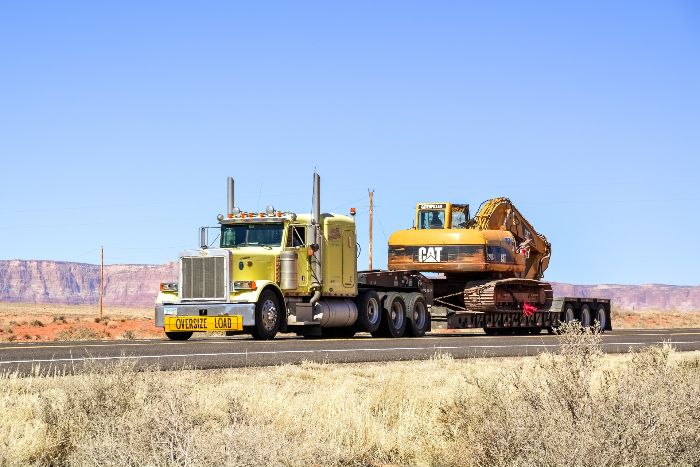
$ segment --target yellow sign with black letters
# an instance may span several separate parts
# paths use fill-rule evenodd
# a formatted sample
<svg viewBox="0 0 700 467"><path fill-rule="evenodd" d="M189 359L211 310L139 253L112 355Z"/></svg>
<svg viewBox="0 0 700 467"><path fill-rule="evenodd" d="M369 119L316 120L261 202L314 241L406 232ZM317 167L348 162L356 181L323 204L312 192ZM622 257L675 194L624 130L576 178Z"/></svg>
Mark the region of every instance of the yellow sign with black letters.
<svg viewBox="0 0 700 467"><path fill-rule="evenodd" d="M223 315L221 316L171 316L165 317L164 327L166 332L212 331L243 331L242 319L242 315Z"/></svg>

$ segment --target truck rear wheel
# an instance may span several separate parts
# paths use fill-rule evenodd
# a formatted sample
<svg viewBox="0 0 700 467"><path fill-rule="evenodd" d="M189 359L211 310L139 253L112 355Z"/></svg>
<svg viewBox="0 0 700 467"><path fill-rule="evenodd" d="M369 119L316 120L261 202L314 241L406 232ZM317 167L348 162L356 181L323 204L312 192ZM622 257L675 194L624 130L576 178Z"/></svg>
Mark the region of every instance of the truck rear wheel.
<svg viewBox="0 0 700 467"><path fill-rule="evenodd" d="M404 294L404 299L406 306L407 313L409 317L406 329L406 334L411 337L420 337L424 336L429 326L430 320L430 314L429 314L426 301L422 294L418 293L412 293L408 294Z"/></svg>
<svg viewBox="0 0 700 467"><path fill-rule="evenodd" d="M262 291L255 308L255 324L251 329L252 337L257 340L269 340L274 338L279 331L281 323L278 300L276 294L270 289Z"/></svg>
<svg viewBox="0 0 700 467"><path fill-rule="evenodd" d="M166 331L165 333L167 337L171 340L176 341L185 341L189 339L193 334L193 332L192 331L186 332L170 332Z"/></svg>
<svg viewBox="0 0 700 467"><path fill-rule="evenodd" d="M399 293L392 292L387 294L383 303L383 311L380 326L377 333L372 336L378 335L397 338L402 337L406 328L406 305L403 299Z"/></svg>
<svg viewBox="0 0 700 467"><path fill-rule="evenodd" d="M373 290L367 290L359 293L357 300L358 316L355 327L358 332L365 332L376 333L381 323L382 309L380 298L377 292Z"/></svg>

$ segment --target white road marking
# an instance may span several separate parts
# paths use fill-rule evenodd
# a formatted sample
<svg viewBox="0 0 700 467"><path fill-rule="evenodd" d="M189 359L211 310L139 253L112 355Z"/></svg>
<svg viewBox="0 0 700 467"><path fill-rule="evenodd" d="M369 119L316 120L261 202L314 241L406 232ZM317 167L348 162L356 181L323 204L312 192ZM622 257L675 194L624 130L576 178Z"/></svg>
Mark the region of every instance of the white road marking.
<svg viewBox="0 0 700 467"><path fill-rule="evenodd" d="M538 348L559 347L559 344L543 344L489 345L449 346L415 347L365 348L353 349L325 349L262 351L227 352L215 353L169 354L162 355L120 356L59 358L51 359L35 359L4 361L0 361L0 365L28 363L44 363L69 362L123 360L154 359L203 357L232 356L269 355L284 354L308 354L331 353L372 352L399 351L453 350L466 349L526 348L534 347ZM659 341L646 343L638 342L603 343L603 346L621 345L638 346L669 343L674 345L679 344L692 344L697 342L689 341Z"/></svg>
<svg viewBox="0 0 700 467"><path fill-rule="evenodd" d="M138 347L160 345L189 345L188 342L166 341L153 341L134 343L120 342L111 342L88 344L78 344L82 348L123 347ZM16 350L22 348L26 344L26 349L40 349L53 348L57 349L66 348L72 348L76 347L75 343L69 344L45 345L34 345L30 342L25 343L17 343L20 345L0 347L0 350ZM696 335L700 334L700 331L696 332L647 333L636 332L630 334L633 336L665 336L670 337L675 336ZM500 336L487 336L484 334L468 334L468 336L477 336L481 338L502 339L506 337L513 337L531 339L540 339L545 336L535 335L510 336L506 335ZM220 344L226 342L239 342L242 340L197 339L191 342L195 342L198 344ZM429 334L429 337L465 337L465 335L457 333L449 334ZM347 341L352 341L353 337L346 339L320 339L314 341L316 342ZM625 334L605 334L603 338L623 337ZM246 342L252 345L263 345L270 342L258 342L251 340ZM295 340L293 338L284 341ZM633 330L623 330L626 331L635 331Z"/></svg>

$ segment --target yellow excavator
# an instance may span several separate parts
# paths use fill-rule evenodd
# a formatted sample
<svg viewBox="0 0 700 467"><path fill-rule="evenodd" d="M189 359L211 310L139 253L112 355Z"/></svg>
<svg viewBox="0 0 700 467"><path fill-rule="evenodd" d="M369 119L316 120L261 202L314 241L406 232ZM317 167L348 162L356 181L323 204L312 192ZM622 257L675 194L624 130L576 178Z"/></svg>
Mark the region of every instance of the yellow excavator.
<svg viewBox="0 0 700 467"><path fill-rule="evenodd" d="M553 297L551 284L540 280L548 266L551 254L551 245L543 235L538 233L507 197L486 200L471 218L468 204L455 204L447 202L417 203L414 228L394 232L389 239L388 266L389 270L409 270L440 274L433 281L434 303L458 311L488 312L519 311L530 314L540 310L549 310Z"/></svg>

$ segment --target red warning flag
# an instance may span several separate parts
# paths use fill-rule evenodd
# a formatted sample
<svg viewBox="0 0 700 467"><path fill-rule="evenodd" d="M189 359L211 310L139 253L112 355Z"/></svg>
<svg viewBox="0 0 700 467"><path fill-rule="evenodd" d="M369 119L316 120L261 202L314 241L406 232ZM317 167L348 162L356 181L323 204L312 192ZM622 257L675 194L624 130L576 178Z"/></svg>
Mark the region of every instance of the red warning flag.
<svg viewBox="0 0 700 467"><path fill-rule="evenodd" d="M528 317L533 315L539 309L535 306L524 302L523 307L523 314Z"/></svg>

